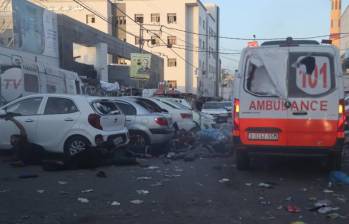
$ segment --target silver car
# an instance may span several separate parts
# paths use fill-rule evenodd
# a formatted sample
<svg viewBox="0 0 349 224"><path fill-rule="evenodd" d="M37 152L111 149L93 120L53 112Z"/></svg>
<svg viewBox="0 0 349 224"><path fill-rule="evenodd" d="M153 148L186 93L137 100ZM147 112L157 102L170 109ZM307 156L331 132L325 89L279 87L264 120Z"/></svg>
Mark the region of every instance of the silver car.
<svg viewBox="0 0 349 224"><path fill-rule="evenodd" d="M147 146L163 144L167 143L174 135L174 131L171 117L161 112L161 108L157 108L152 105L146 104L148 103L141 98L133 97L120 97L116 98L113 98L113 100L126 116L126 126L129 130L131 140L130 145L134 144L138 146Z"/></svg>

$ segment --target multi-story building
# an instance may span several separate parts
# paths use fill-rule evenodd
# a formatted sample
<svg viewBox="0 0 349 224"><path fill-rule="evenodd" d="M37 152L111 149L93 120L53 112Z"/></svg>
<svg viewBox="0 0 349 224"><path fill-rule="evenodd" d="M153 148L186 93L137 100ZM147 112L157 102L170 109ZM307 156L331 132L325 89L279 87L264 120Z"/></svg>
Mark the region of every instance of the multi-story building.
<svg viewBox="0 0 349 224"><path fill-rule="evenodd" d="M147 51L158 55L164 58L164 79L173 83L174 87L184 92L197 94L205 96L217 96L219 91L218 88L220 70L219 49L219 20L220 14L218 5L212 4L204 4L199 0L110 0L31 0L34 2L39 2L55 12L67 15L79 21L87 24L99 30L117 37L122 40L137 46L141 46ZM109 58L109 62L125 63L124 59L120 58Z"/></svg>
<svg viewBox="0 0 349 224"><path fill-rule="evenodd" d="M126 34L122 29L118 37L136 45L140 44L140 36L143 36L143 41L144 49L165 57L165 80L175 83L177 89L189 93L193 93L205 96L214 96L218 95L219 70L219 37L219 6L212 4L204 4L197 0L121 0L116 3L116 9L123 9L125 14L121 12L120 16L128 15L120 20L126 19L126 24L123 28L127 30ZM135 36L131 34L140 34Z"/></svg>
<svg viewBox="0 0 349 224"><path fill-rule="evenodd" d="M341 17L341 33L349 33L349 5L344 11ZM340 46L341 54L344 54L346 50L349 50L349 35L345 34L343 34L341 39Z"/></svg>
<svg viewBox="0 0 349 224"><path fill-rule="evenodd" d="M331 23L330 32L331 36L332 44L338 48L340 48L340 44L341 40L340 38L341 26L341 0L332 0L331 3L332 3L331 8Z"/></svg>

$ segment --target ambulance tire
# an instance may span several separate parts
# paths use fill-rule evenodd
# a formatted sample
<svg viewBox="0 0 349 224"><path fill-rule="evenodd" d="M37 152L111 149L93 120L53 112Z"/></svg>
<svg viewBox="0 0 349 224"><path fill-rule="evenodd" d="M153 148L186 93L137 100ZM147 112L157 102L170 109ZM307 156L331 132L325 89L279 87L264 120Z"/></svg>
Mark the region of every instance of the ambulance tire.
<svg viewBox="0 0 349 224"><path fill-rule="evenodd" d="M332 172L333 170L336 171L341 170L342 166L342 158L343 152L335 152L331 154L330 154L328 162L328 167Z"/></svg>
<svg viewBox="0 0 349 224"><path fill-rule="evenodd" d="M236 150L235 158L236 162L236 166L238 170L243 171L248 170L250 167L250 159L248 153L244 151L240 150Z"/></svg>

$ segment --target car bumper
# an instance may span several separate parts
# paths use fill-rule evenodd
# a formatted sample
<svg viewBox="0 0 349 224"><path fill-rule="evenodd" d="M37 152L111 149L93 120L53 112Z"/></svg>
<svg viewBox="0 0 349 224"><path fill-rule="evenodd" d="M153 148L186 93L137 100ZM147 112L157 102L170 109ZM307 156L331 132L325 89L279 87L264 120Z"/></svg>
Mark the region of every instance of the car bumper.
<svg viewBox="0 0 349 224"><path fill-rule="evenodd" d="M334 152L342 152L344 144L344 139L339 139L333 147L299 147L277 146L255 146L245 145L241 144L240 139L234 136L234 150L241 150L253 155L257 155L278 156L287 156L304 157L325 156L330 154Z"/></svg>
<svg viewBox="0 0 349 224"><path fill-rule="evenodd" d="M150 129L151 134L150 138L151 142L151 144L162 144L167 142L173 138L174 136L174 129Z"/></svg>

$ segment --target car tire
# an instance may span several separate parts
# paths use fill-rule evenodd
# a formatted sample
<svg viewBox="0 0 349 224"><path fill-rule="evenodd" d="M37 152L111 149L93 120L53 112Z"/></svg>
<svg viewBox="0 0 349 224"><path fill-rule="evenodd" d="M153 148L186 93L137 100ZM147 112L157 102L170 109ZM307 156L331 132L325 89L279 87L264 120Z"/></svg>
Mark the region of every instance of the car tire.
<svg viewBox="0 0 349 224"><path fill-rule="evenodd" d="M329 155L328 162L328 166L329 170L333 171L333 170L335 171L340 170L342 169L342 165L343 153L342 151L338 152L334 152Z"/></svg>
<svg viewBox="0 0 349 224"><path fill-rule="evenodd" d="M240 150L236 150L235 157L236 162L236 166L238 170L243 171L248 170L250 167L250 159L248 153L244 151Z"/></svg>
<svg viewBox="0 0 349 224"><path fill-rule="evenodd" d="M64 151L65 159L69 161L73 157L79 153L88 149L91 145L91 144L89 141L89 140L82 136L72 136L65 142L64 147Z"/></svg>
<svg viewBox="0 0 349 224"><path fill-rule="evenodd" d="M130 141L129 145L138 151L139 149L140 153L145 152L147 146L149 149L150 145L150 141L149 138L147 134L141 131L134 131L130 130L129 133L130 137Z"/></svg>

